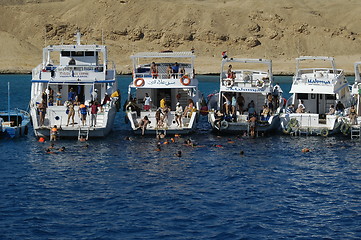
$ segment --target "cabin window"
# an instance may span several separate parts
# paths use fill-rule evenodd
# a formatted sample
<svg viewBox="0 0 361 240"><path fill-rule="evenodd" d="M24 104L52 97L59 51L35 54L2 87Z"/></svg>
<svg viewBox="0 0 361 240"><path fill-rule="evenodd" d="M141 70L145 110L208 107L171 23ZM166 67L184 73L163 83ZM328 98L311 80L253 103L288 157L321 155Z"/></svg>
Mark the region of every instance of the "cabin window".
<svg viewBox="0 0 361 240"><path fill-rule="evenodd" d="M61 51L61 55L64 56L70 56L70 51Z"/></svg>
<svg viewBox="0 0 361 240"><path fill-rule="evenodd" d="M308 100L308 94L306 93L298 93L297 96L298 99Z"/></svg>
<svg viewBox="0 0 361 240"><path fill-rule="evenodd" d="M94 56L94 52L92 51L86 51L85 54L85 56Z"/></svg>
<svg viewBox="0 0 361 240"><path fill-rule="evenodd" d="M326 94L325 96L326 100L336 100L336 96L333 94Z"/></svg>
<svg viewBox="0 0 361 240"><path fill-rule="evenodd" d="M73 56L84 56L84 52L82 51L72 51L71 54Z"/></svg>

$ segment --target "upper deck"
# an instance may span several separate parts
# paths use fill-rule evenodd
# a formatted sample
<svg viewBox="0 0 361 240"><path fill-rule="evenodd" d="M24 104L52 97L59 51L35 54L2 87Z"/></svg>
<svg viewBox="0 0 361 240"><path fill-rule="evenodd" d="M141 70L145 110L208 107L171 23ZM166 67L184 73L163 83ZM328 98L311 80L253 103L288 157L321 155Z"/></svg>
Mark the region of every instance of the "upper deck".
<svg viewBox="0 0 361 240"><path fill-rule="evenodd" d="M116 73L114 64L108 61L107 50L106 46L102 45L80 45L80 34L77 32L77 44L71 45L53 45L43 48L43 59L42 63L32 70L32 82L56 82L61 83L65 82L69 83L76 82L76 83L83 82L85 83L114 81Z"/></svg>
<svg viewBox="0 0 361 240"><path fill-rule="evenodd" d="M342 69L337 69L335 63L334 58L330 57L317 57L308 56L304 57L296 58L296 72L293 79L292 87L290 93L309 93L332 94L338 92L340 88L344 88L348 84ZM317 60L317 67L302 67L302 69L300 65L302 61L304 66L306 61L309 65L310 63L315 64ZM327 68L322 66L322 61L331 66Z"/></svg>
<svg viewBox="0 0 361 240"><path fill-rule="evenodd" d="M133 67L133 80L130 84L131 89L140 87L145 88L191 88L198 87L198 81L195 77L194 64L195 55L191 52L143 52L131 56ZM152 64L154 64L156 71L152 70ZM173 68L177 69L175 72Z"/></svg>
<svg viewBox="0 0 361 240"><path fill-rule="evenodd" d="M237 92L251 92L268 93L272 87L273 83L272 66L272 61L265 59L248 59L232 58L222 59L220 79L220 91ZM255 67L253 66L257 66L257 69L244 69L244 65Z"/></svg>

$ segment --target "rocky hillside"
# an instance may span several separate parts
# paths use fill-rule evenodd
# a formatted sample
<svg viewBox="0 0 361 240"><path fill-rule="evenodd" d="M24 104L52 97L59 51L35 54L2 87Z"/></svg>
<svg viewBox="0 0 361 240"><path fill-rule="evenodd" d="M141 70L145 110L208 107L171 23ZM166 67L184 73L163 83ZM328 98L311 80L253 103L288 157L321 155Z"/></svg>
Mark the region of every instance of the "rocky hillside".
<svg viewBox="0 0 361 240"><path fill-rule="evenodd" d="M311 55L334 56L338 67L352 74L354 62L361 59L361 31L360 18L361 0L301 0L295 1L281 0L112 0L0 0L0 72L28 72L41 62L42 47L49 44L72 43L77 29L83 34L83 43L106 43L110 52L110 58L116 63L118 71L124 73L131 72L129 55L142 51L160 51L164 50L187 51L193 48L197 55L197 73L218 73L222 51L228 51L229 56L260 58L268 58L274 61L274 73L292 73L294 69L294 58L303 55Z"/></svg>

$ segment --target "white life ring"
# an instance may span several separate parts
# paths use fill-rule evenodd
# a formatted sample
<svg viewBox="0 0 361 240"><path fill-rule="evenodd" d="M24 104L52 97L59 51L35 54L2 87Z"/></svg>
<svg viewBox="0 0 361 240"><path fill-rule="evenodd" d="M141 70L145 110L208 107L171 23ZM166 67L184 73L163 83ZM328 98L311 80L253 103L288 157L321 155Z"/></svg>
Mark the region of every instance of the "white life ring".
<svg viewBox="0 0 361 240"><path fill-rule="evenodd" d="M223 85L229 88L233 86L234 84L234 79L230 78L225 79L223 81Z"/></svg>
<svg viewBox="0 0 361 240"><path fill-rule="evenodd" d="M265 84L265 81L261 80L257 80L256 83L257 87L259 88L263 88Z"/></svg>
<svg viewBox="0 0 361 240"><path fill-rule="evenodd" d="M136 87L140 87L144 85L145 83L144 79L142 78L138 78L134 80L134 84Z"/></svg>
<svg viewBox="0 0 361 240"><path fill-rule="evenodd" d="M220 124L221 129L227 129L229 125L230 124L226 121L224 120L222 121L221 122L221 126Z"/></svg>

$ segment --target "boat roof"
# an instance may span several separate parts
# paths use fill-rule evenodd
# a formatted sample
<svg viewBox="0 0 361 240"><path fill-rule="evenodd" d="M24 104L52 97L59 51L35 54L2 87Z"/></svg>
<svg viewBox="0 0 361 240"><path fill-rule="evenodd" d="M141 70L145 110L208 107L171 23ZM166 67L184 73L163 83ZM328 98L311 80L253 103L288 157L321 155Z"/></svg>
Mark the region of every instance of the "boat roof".
<svg viewBox="0 0 361 240"><path fill-rule="evenodd" d="M227 59L223 59L222 62L226 63L227 62L232 62L249 63L258 63L271 64L272 62L272 60L266 59L256 59L240 58L225 58Z"/></svg>
<svg viewBox="0 0 361 240"><path fill-rule="evenodd" d="M334 61L334 58L333 57L321 56L301 56L295 59L298 61L309 60L319 60L330 61Z"/></svg>
<svg viewBox="0 0 361 240"><path fill-rule="evenodd" d="M195 54L192 52L177 52L169 51L166 51L162 52L143 52L137 53L129 57L132 59L139 58L195 58Z"/></svg>
<svg viewBox="0 0 361 240"><path fill-rule="evenodd" d="M46 47L45 46L44 51L83 51L104 51L106 50L106 46L102 45L50 45Z"/></svg>

